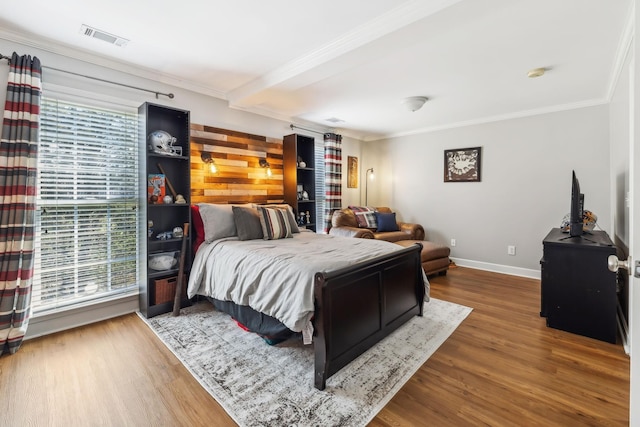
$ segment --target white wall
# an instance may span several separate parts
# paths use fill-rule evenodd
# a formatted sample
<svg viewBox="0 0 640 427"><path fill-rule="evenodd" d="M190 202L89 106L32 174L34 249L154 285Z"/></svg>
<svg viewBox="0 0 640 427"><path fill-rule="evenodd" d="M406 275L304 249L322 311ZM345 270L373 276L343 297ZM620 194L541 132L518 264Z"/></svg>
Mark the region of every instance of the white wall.
<svg viewBox="0 0 640 427"><path fill-rule="evenodd" d="M575 170L585 197L585 207L598 215L598 223L606 232L611 230L610 207L609 118L607 105L591 107L402 137L363 144L364 159L376 168L376 182L369 187L370 205L390 205L404 221L421 223L426 229L427 239L448 245L453 237L458 243L452 250L452 257L477 267L526 275L539 275L539 262L542 255L542 241L551 228L558 226L570 207L571 171ZM482 146L482 179L476 183L443 183L444 149ZM516 256L507 255L507 245L516 245Z"/></svg>

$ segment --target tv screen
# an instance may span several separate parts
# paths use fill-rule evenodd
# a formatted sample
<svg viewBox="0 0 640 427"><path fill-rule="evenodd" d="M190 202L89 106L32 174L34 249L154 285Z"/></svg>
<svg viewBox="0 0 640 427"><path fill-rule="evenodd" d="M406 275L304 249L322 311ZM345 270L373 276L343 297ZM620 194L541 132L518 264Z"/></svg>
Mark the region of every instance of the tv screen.
<svg viewBox="0 0 640 427"><path fill-rule="evenodd" d="M580 191L579 181L576 177L575 171L572 171L572 182L571 199L570 222L570 228L569 232L571 237L580 236L583 234L583 220L584 200L584 196Z"/></svg>

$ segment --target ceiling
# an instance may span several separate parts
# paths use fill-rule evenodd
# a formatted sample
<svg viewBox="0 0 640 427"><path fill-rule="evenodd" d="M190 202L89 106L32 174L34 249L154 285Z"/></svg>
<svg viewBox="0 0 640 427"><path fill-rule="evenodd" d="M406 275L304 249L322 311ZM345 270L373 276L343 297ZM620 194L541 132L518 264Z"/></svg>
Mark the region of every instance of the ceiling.
<svg viewBox="0 0 640 427"><path fill-rule="evenodd" d="M0 37L103 65L108 58L110 67L228 100L229 106L296 123L332 129L349 136L369 140L607 102L630 35L630 0L340 0L237 0L233 1L95 0L23 0L18 7L4 8L0 20ZM82 24L130 40L124 48L81 34ZM425 96L430 99L419 111L409 112L401 103L408 96ZM548 69L543 77L527 78L528 70L539 67Z"/></svg>

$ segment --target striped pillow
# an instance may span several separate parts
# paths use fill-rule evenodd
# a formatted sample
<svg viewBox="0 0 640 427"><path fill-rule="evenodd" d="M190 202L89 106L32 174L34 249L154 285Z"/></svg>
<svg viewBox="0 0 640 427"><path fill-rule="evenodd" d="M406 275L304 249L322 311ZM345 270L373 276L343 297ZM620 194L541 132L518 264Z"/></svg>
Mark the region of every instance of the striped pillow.
<svg viewBox="0 0 640 427"><path fill-rule="evenodd" d="M259 206L258 208L263 235L263 240L272 240L292 237L291 227L285 210L281 209L264 208Z"/></svg>

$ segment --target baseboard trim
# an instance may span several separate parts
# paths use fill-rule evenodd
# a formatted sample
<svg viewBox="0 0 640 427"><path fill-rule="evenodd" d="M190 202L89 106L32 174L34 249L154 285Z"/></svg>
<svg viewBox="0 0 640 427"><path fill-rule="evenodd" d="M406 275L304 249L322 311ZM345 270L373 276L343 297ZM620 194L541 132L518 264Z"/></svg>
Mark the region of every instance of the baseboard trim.
<svg viewBox="0 0 640 427"><path fill-rule="evenodd" d="M539 270L530 269L484 262L451 257L452 260L459 266L494 272L540 280L541 274Z"/></svg>
<svg viewBox="0 0 640 427"><path fill-rule="evenodd" d="M26 340L82 326L134 312L139 311L139 298L137 293L104 301L71 309L34 316L30 319L25 338Z"/></svg>

